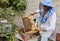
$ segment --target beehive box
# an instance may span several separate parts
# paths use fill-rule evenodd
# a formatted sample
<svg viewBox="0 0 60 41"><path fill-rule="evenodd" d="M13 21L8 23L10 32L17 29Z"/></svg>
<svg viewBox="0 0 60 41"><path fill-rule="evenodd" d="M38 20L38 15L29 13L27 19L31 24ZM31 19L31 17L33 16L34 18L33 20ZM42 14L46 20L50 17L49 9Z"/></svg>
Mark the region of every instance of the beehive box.
<svg viewBox="0 0 60 41"><path fill-rule="evenodd" d="M31 30L32 26L32 24L30 20L30 19L27 18L29 17L26 17L22 19L24 27L24 28L26 32Z"/></svg>
<svg viewBox="0 0 60 41"><path fill-rule="evenodd" d="M24 36L24 41L26 41L33 38L37 38L39 35L39 31L38 31L35 23L34 22L33 16L30 15L27 17L22 18L23 23L24 27L23 30L24 28L24 32L30 33L29 34L30 37L28 39L28 36Z"/></svg>
<svg viewBox="0 0 60 41"><path fill-rule="evenodd" d="M25 17L22 19L25 31L26 32L30 33L31 34L37 34L38 31L35 23L34 22L33 16L29 15L31 16Z"/></svg>
<svg viewBox="0 0 60 41"><path fill-rule="evenodd" d="M56 36L56 41L60 41L60 33L57 33Z"/></svg>

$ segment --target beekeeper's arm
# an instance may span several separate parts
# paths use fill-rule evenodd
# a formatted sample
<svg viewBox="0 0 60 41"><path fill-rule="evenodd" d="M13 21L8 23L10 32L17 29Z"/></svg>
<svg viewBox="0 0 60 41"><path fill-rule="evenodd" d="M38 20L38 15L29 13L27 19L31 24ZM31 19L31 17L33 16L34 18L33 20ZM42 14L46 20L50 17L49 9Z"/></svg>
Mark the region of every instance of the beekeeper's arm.
<svg viewBox="0 0 60 41"><path fill-rule="evenodd" d="M56 14L55 13L51 16L50 21L50 25L45 28L48 30L55 30L56 20Z"/></svg>
<svg viewBox="0 0 60 41"><path fill-rule="evenodd" d="M39 9L35 11L30 13L32 15L34 15L41 12L40 11Z"/></svg>

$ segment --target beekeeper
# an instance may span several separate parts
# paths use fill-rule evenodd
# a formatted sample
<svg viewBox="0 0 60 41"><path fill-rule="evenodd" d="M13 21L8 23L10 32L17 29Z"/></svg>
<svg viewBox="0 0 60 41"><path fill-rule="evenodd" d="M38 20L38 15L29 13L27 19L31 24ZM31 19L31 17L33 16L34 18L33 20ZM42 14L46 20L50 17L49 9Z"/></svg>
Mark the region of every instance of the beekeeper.
<svg viewBox="0 0 60 41"><path fill-rule="evenodd" d="M36 12L32 12L31 15L33 15L37 13L41 14L40 15L40 16L37 22L38 29L40 32L41 37L41 41L48 41L48 39L51 35L54 30L55 30L56 18L55 9L53 5L52 4L51 0L44 0L44 2L41 2L41 6L39 10L36 10ZM41 8L42 6L42 10Z"/></svg>

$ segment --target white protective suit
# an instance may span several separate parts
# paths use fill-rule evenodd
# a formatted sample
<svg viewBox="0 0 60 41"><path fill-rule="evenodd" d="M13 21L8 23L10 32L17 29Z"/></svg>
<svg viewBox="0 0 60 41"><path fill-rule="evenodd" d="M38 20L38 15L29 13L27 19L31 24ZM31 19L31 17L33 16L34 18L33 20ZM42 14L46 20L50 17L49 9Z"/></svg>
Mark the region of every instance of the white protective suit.
<svg viewBox="0 0 60 41"><path fill-rule="evenodd" d="M53 5L52 4L51 0L44 0L46 1L42 2L42 5L46 5L47 6L52 7L52 12L51 10L52 13L50 14L52 14L48 19L46 23L41 23L39 17L37 20L37 25L39 29L40 27L46 29L48 31L40 31L41 39L41 41L48 41L48 39L51 35L54 30L55 30L56 20L56 16ZM38 13L41 11L39 10L35 11Z"/></svg>

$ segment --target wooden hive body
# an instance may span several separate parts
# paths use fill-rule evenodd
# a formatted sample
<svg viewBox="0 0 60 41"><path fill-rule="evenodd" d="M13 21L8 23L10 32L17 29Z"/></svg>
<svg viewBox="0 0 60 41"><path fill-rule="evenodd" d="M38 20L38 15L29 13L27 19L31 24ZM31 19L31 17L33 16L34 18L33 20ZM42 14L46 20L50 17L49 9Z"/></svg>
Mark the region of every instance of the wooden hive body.
<svg viewBox="0 0 60 41"><path fill-rule="evenodd" d="M28 31L32 29L32 28L36 28L34 21L32 16L28 16L30 17L26 17L22 19L25 30L26 31Z"/></svg>
<svg viewBox="0 0 60 41"><path fill-rule="evenodd" d="M33 16L29 16L27 17L26 17L22 19L25 31L26 32L37 35L39 35L39 33L37 33L38 31L35 23L34 22Z"/></svg>
<svg viewBox="0 0 60 41"><path fill-rule="evenodd" d="M60 33L57 33L56 36L56 41L60 41Z"/></svg>

